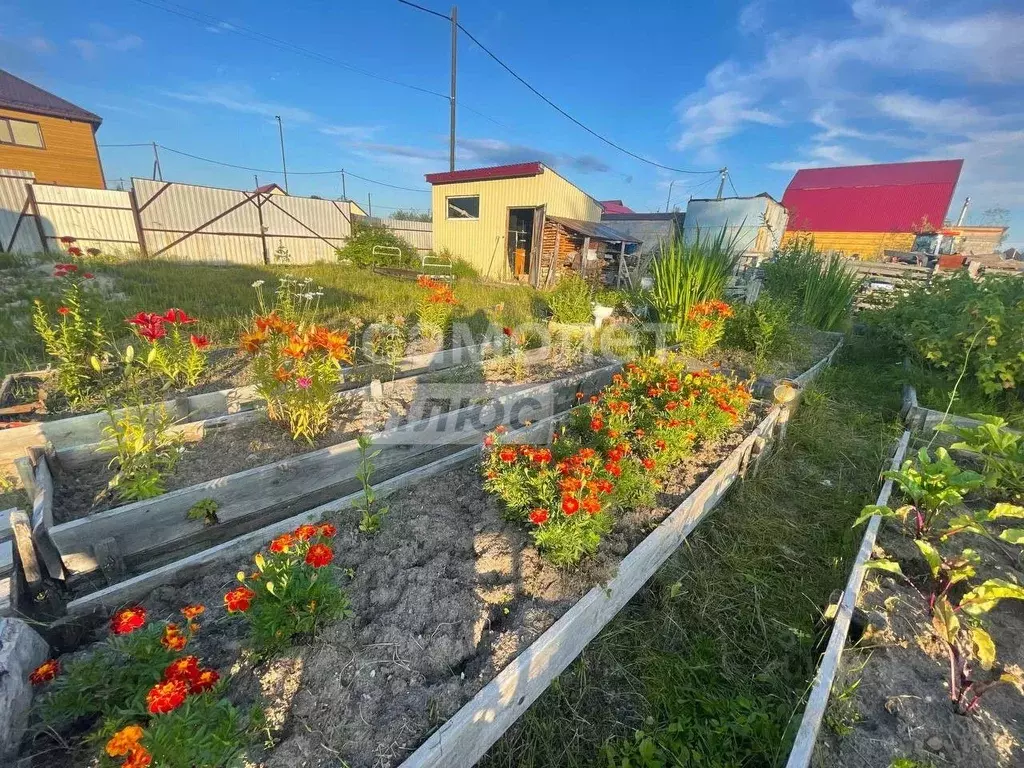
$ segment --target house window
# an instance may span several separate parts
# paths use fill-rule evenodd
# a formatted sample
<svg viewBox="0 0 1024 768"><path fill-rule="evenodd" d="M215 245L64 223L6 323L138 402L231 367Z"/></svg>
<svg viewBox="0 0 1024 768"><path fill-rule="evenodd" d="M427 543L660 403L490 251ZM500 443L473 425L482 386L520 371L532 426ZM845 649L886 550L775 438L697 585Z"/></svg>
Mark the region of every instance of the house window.
<svg viewBox="0 0 1024 768"><path fill-rule="evenodd" d="M39 123L6 118L0 118L0 143L37 148L43 148L44 146Z"/></svg>
<svg viewBox="0 0 1024 768"><path fill-rule="evenodd" d="M453 197L447 197L447 219L478 219L480 206L478 194L473 196Z"/></svg>

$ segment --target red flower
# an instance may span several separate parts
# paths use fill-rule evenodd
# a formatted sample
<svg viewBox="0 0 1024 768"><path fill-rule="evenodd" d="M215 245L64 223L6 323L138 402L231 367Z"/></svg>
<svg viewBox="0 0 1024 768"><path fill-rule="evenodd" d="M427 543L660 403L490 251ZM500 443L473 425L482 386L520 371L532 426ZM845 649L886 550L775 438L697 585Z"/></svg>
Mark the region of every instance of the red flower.
<svg viewBox="0 0 1024 768"><path fill-rule="evenodd" d="M111 620L111 631L116 635L127 635L144 626L146 619L146 610L140 606L134 606L123 610L117 613Z"/></svg>
<svg viewBox="0 0 1024 768"><path fill-rule="evenodd" d="M635 435L638 439L642 439L645 435L645 433L643 429L636 429L634 433Z"/></svg>
<svg viewBox="0 0 1024 768"><path fill-rule="evenodd" d="M529 520L536 525L541 525L548 520L549 514L548 510L544 508L536 508L529 513Z"/></svg>
<svg viewBox="0 0 1024 768"><path fill-rule="evenodd" d="M483 440L483 444L485 447L489 447L493 446L495 440L492 434L487 434Z"/></svg>
<svg viewBox="0 0 1024 768"><path fill-rule="evenodd" d="M87 272L83 274L83 278L88 279L92 279L95 277L93 273Z"/></svg>
<svg viewBox="0 0 1024 768"><path fill-rule="evenodd" d="M210 343L208 337L204 335L200 335L190 334L190 342L192 346L199 350L207 348Z"/></svg>
<svg viewBox="0 0 1024 768"><path fill-rule="evenodd" d="M577 400L581 400L585 397L585 393L581 391L577 391L576 394L576 398Z"/></svg>
<svg viewBox="0 0 1024 768"><path fill-rule="evenodd" d="M645 469L649 470L653 470L656 466L656 462L652 458L648 457L643 459L642 463Z"/></svg>
<svg viewBox="0 0 1024 768"><path fill-rule="evenodd" d="M509 447L505 447L498 454L501 461L505 463L511 463L515 461L516 457L516 452L514 448Z"/></svg>
<svg viewBox="0 0 1024 768"><path fill-rule="evenodd" d="M255 592L244 586L240 586L228 592L224 598L225 607L229 613L244 612L250 608L251 601L255 596Z"/></svg>
<svg viewBox="0 0 1024 768"><path fill-rule="evenodd" d="M609 494L614 490L614 486L612 482L603 478L602 480L596 481L596 488L598 492L605 494Z"/></svg>
<svg viewBox="0 0 1024 768"><path fill-rule="evenodd" d="M330 523L324 523L319 526L318 532L321 537L332 538L336 535L337 531L336 527Z"/></svg>
<svg viewBox="0 0 1024 768"><path fill-rule="evenodd" d="M514 334L512 328L508 327L503 327L502 329L502 333L506 336L510 337Z"/></svg>
<svg viewBox="0 0 1024 768"><path fill-rule="evenodd" d="M608 451L607 454L608 459L612 462L619 462L623 457L623 452L617 448L613 448Z"/></svg>
<svg viewBox="0 0 1024 768"><path fill-rule="evenodd" d="M561 509L566 516L571 516L579 510L580 506L580 502L573 496L562 496Z"/></svg>
<svg viewBox="0 0 1024 768"><path fill-rule="evenodd" d="M583 501L582 505L585 512L590 515L595 515L601 510L601 504L598 498L593 495L588 495Z"/></svg>
<svg viewBox="0 0 1024 768"><path fill-rule="evenodd" d="M655 446L658 451L664 451L666 448L666 444L664 440L659 439L655 441Z"/></svg>
<svg viewBox="0 0 1024 768"><path fill-rule="evenodd" d="M121 768L148 768L152 762L152 756L140 743L128 753L128 759L121 766Z"/></svg>
<svg viewBox="0 0 1024 768"><path fill-rule="evenodd" d="M168 623L165 627L160 643L167 649L174 652L181 651L187 643L187 638L174 623Z"/></svg>
<svg viewBox="0 0 1024 768"><path fill-rule="evenodd" d="M295 540L293 533L284 533L272 541L269 547L270 551L276 553L283 553L289 551Z"/></svg>
<svg viewBox="0 0 1024 768"><path fill-rule="evenodd" d="M532 458L537 463L546 463L552 461L552 452L546 448L542 448L535 451Z"/></svg>
<svg viewBox="0 0 1024 768"><path fill-rule="evenodd" d="M41 685L54 679L60 673L60 663L55 659L50 659L35 669L29 676L29 681L34 685Z"/></svg>
<svg viewBox="0 0 1024 768"><path fill-rule="evenodd" d="M219 680L219 675L214 669L203 669L198 671L197 675L189 680L189 692L192 694L198 694L211 689L216 685Z"/></svg>
<svg viewBox="0 0 1024 768"><path fill-rule="evenodd" d="M62 236L59 241L64 244L72 244L76 242L76 238L69 236Z"/></svg>
<svg viewBox="0 0 1024 768"><path fill-rule="evenodd" d="M65 306L62 306L58 308L57 312L61 315L67 315L71 312L69 308Z"/></svg>
<svg viewBox="0 0 1024 768"><path fill-rule="evenodd" d="M80 257L83 255L82 249L77 246L73 246L67 249L68 254L73 256Z"/></svg>
<svg viewBox="0 0 1024 768"><path fill-rule="evenodd" d="M172 662L165 668L163 676L165 681L178 680L190 681L197 677L200 671L199 662L198 658L193 655L189 655L180 658Z"/></svg>
<svg viewBox="0 0 1024 768"><path fill-rule="evenodd" d="M157 684L147 693L146 700L148 711L153 714L165 714L173 711L182 705L187 695L188 691L186 683L181 680L168 680Z"/></svg>
<svg viewBox="0 0 1024 768"><path fill-rule="evenodd" d="M573 477L568 477L559 482L559 486L563 493L573 493L580 490L583 486L583 482L579 478Z"/></svg>
<svg viewBox="0 0 1024 768"><path fill-rule="evenodd" d="M138 332L141 337L152 343L166 336L166 331L162 325L155 324L140 328Z"/></svg>
<svg viewBox="0 0 1024 768"><path fill-rule="evenodd" d="M675 410L678 406L678 403L675 401L669 401L665 406L665 410L670 412Z"/></svg>
<svg viewBox="0 0 1024 768"><path fill-rule="evenodd" d="M178 308L172 308L167 310L163 317L165 321L170 323L189 324L196 322L196 319L189 316L185 311Z"/></svg>
<svg viewBox="0 0 1024 768"><path fill-rule="evenodd" d="M607 462L604 466L605 470L615 477L619 477L621 474L621 467L619 464L612 462Z"/></svg>
<svg viewBox="0 0 1024 768"><path fill-rule="evenodd" d="M181 610L182 615L188 620L193 620L205 612L205 606L198 604L185 606Z"/></svg>
<svg viewBox="0 0 1024 768"><path fill-rule="evenodd" d="M499 425L495 427L494 432L498 434L503 434L507 431L507 427L504 425Z"/></svg>
<svg viewBox="0 0 1024 768"><path fill-rule="evenodd" d="M141 327L150 325L161 324L164 322L164 318L158 314L140 311L133 317L126 320L127 323Z"/></svg>
<svg viewBox="0 0 1024 768"><path fill-rule="evenodd" d="M297 528L294 535L301 541L308 541L314 538L318 535L318 531L317 527L309 524L303 524Z"/></svg>
<svg viewBox="0 0 1024 768"><path fill-rule="evenodd" d="M673 379L668 381L667 387L670 392L677 392L680 387L678 380Z"/></svg>
<svg viewBox="0 0 1024 768"><path fill-rule="evenodd" d="M309 548L305 558L305 563L315 568L319 568L327 566L333 560L334 554L333 550L327 545L322 543L316 543Z"/></svg>
<svg viewBox="0 0 1024 768"><path fill-rule="evenodd" d="M577 452L576 458L580 461L586 461L595 457L597 452L592 448L584 448Z"/></svg>
<svg viewBox="0 0 1024 768"><path fill-rule="evenodd" d="M593 418L590 423L590 428L594 431L598 431L604 428L604 422L599 418Z"/></svg>

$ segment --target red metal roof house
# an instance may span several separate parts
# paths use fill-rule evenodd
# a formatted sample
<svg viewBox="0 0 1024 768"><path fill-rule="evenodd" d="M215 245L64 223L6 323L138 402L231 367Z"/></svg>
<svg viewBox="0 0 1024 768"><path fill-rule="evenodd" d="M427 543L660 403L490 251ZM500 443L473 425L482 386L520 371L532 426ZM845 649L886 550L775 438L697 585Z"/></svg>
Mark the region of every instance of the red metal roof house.
<svg viewBox="0 0 1024 768"><path fill-rule="evenodd" d="M799 238L813 237L817 247L823 250L844 252L848 256L876 258L886 249L909 250L917 233L940 229L947 214L964 161L952 160L894 163L845 167L800 169L795 175L785 191L782 202L789 212L789 223L783 245Z"/></svg>

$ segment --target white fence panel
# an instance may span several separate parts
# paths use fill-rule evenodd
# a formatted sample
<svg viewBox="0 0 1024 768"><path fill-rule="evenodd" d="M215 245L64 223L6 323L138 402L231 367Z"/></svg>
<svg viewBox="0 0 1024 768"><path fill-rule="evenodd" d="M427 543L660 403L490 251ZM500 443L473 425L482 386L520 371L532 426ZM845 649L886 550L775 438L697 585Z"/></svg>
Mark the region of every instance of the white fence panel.
<svg viewBox="0 0 1024 768"><path fill-rule="evenodd" d="M33 173L25 171L0 169L0 252L7 251L14 253L29 254L41 251L42 247L35 218L29 202L28 185L34 182L35 178Z"/></svg>
<svg viewBox="0 0 1024 768"><path fill-rule="evenodd" d="M371 217L366 220L372 223L382 225L407 241L420 252L425 252L433 249L432 223L388 218Z"/></svg>
<svg viewBox="0 0 1024 768"><path fill-rule="evenodd" d="M168 232L145 230L146 244L150 254L156 254L161 258L170 259L178 261L261 265L265 263L263 255L261 239L258 235L195 234L180 242L176 242L182 236L173 232Z"/></svg>
<svg viewBox="0 0 1024 768"><path fill-rule="evenodd" d="M336 260L336 250L344 246L351 233L350 203L281 195L265 195L261 207L269 255L271 262L307 263Z"/></svg>
<svg viewBox="0 0 1024 768"><path fill-rule="evenodd" d="M33 184L32 188L36 198L40 217L49 249L56 251L63 249L59 238L66 236L74 237L77 246L83 250L94 248L106 253L119 254L136 251L140 245L129 193L122 191L38 184Z"/></svg>

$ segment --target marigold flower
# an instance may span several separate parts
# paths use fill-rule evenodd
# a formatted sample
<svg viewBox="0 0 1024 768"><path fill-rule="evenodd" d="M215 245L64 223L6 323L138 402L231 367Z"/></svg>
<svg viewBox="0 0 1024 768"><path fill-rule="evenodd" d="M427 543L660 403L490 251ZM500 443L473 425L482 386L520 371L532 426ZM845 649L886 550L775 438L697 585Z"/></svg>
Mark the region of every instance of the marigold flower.
<svg viewBox="0 0 1024 768"><path fill-rule="evenodd" d="M494 445L495 440L493 435L488 434L484 436L483 445L486 447L490 447Z"/></svg>
<svg viewBox="0 0 1024 768"><path fill-rule="evenodd" d="M29 676L29 681L34 685L41 685L54 679L60 673L60 664L58 660L54 659L50 659L45 662L35 669Z"/></svg>
<svg viewBox="0 0 1024 768"><path fill-rule="evenodd" d="M165 714L175 710L184 702L188 692L187 684L182 680L169 680L158 683L151 688L146 697L147 710L153 714Z"/></svg>
<svg viewBox="0 0 1024 768"><path fill-rule="evenodd" d="M183 680L188 681L193 679L200 673L199 661L197 657L193 655L189 655L180 658L172 662L165 668L163 676L165 680Z"/></svg>
<svg viewBox="0 0 1024 768"><path fill-rule="evenodd" d="M642 464L644 468L648 470L652 470L656 467L656 463L653 458L647 457L642 460Z"/></svg>
<svg viewBox="0 0 1024 768"><path fill-rule="evenodd" d="M290 533L284 533L273 540L269 547L270 551L276 553L283 553L288 551L295 542L294 534Z"/></svg>
<svg viewBox="0 0 1024 768"><path fill-rule="evenodd" d="M549 513L547 509L543 508L534 508L529 514L529 520L536 525L541 525L547 521L549 517Z"/></svg>
<svg viewBox="0 0 1024 768"><path fill-rule="evenodd" d="M582 505L585 512L589 515L595 515L601 510L601 502L595 495L589 495L584 498Z"/></svg>
<svg viewBox="0 0 1024 768"><path fill-rule="evenodd" d="M137 747L144 734L142 727L136 724L125 727L115 733L108 741L105 747L106 753L112 757L120 757L128 754Z"/></svg>
<svg viewBox="0 0 1024 768"><path fill-rule="evenodd" d="M318 532L321 537L332 538L336 535L337 531L336 527L330 523L324 523L319 526Z"/></svg>
<svg viewBox="0 0 1024 768"><path fill-rule="evenodd" d="M572 516L579 510L580 506L579 500L572 496L567 495L562 497L561 504L561 509L566 516Z"/></svg>
<svg viewBox="0 0 1024 768"><path fill-rule="evenodd" d="M515 461L516 457L516 452L514 448L509 447L505 447L498 454L501 461L505 463L511 463Z"/></svg>
<svg viewBox="0 0 1024 768"><path fill-rule="evenodd" d="M559 484L560 489L565 493L573 493L578 491L584 486L581 479L574 477L566 477Z"/></svg>
<svg viewBox="0 0 1024 768"><path fill-rule="evenodd" d="M619 462L623 457L623 452L617 448L613 448L608 451L607 454L608 459L612 462Z"/></svg>
<svg viewBox="0 0 1024 768"><path fill-rule="evenodd" d="M301 541L308 541L314 538L318 535L318 530L316 526L309 524L303 524L296 529L294 534L297 539Z"/></svg>
<svg viewBox="0 0 1024 768"><path fill-rule="evenodd" d="M581 400L585 397L585 393L581 391L577 391L579 392L576 392L576 398L577 400Z"/></svg>
<svg viewBox="0 0 1024 768"><path fill-rule="evenodd" d="M605 494L609 494L614 490L614 486L611 480L604 479L596 481L596 488L598 492Z"/></svg>
<svg viewBox="0 0 1024 768"><path fill-rule="evenodd" d="M551 461L553 457L551 451L546 448L542 448L534 451L532 458L535 463L547 463Z"/></svg>
<svg viewBox="0 0 1024 768"><path fill-rule="evenodd" d="M182 633L177 625L173 623L168 623L164 629L163 635L160 642L167 649L174 652L181 651L187 645L187 637Z"/></svg>
<svg viewBox="0 0 1024 768"><path fill-rule="evenodd" d="M69 308L65 306L62 306L57 309L58 313L62 315L67 315L71 312Z"/></svg>
<svg viewBox="0 0 1024 768"><path fill-rule="evenodd" d="M607 462L604 466L605 470L615 477L619 477L621 474L621 466L617 463L611 462Z"/></svg>
<svg viewBox="0 0 1024 768"><path fill-rule="evenodd" d="M244 586L240 586L225 594L224 601L226 608L229 613L244 612L249 610L251 602L256 593L252 590Z"/></svg>
<svg viewBox="0 0 1024 768"><path fill-rule="evenodd" d="M589 402L592 404L597 404L599 401L599 397L595 395L594 395L589 398Z"/></svg>
<svg viewBox="0 0 1024 768"><path fill-rule="evenodd" d="M152 756L142 745L138 745L129 753L128 760L122 764L121 768L148 768L152 762Z"/></svg>
<svg viewBox="0 0 1024 768"><path fill-rule="evenodd" d="M200 335L190 334L190 342L192 346L199 350L207 348L210 343L208 337L204 335Z"/></svg>
<svg viewBox="0 0 1024 768"><path fill-rule="evenodd" d="M494 432L498 434L503 434L507 432L508 428L504 425L499 425L494 428Z"/></svg>
<svg viewBox="0 0 1024 768"><path fill-rule="evenodd" d="M188 620L192 620L203 614L205 611L205 606L200 604L195 604L186 606L181 609L181 614Z"/></svg>
<svg viewBox="0 0 1024 768"><path fill-rule="evenodd" d="M513 335L513 329L509 327L503 327L502 332L505 336L510 337Z"/></svg>
<svg viewBox="0 0 1024 768"><path fill-rule="evenodd" d="M586 461L591 459L596 456L596 451L592 448L583 448L576 453L576 458L580 461Z"/></svg>
<svg viewBox="0 0 1024 768"><path fill-rule="evenodd" d="M189 680L189 692L193 694L198 694L209 690L215 686L219 680L219 675L214 669L203 669L198 671L197 675Z"/></svg>
<svg viewBox="0 0 1024 768"><path fill-rule="evenodd" d="M666 448L666 444L664 440L659 439L655 441L655 446L658 451L664 451Z"/></svg>
<svg viewBox="0 0 1024 768"><path fill-rule="evenodd" d="M322 543L316 543L311 546L306 554L305 563L315 568L319 568L327 566L333 560L334 554L333 550L327 545Z"/></svg>
<svg viewBox="0 0 1024 768"><path fill-rule="evenodd" d="M674 401L668 401L665 406L665 410L671 412L675 410L679 406L678 402Z"/></svg>
<svg viewBox="0 0 1024 768"><path fill-rule="evenodd" d="M604 423L600 418L595 418L591 420L590 425L591 430L595 431L599 431L604 428Z"/></svg>
<svg viewBox="0 0 1024 768"><path fill-rule="evenodd" d="M146 610L140 606L136 606L124 609L116 614L111 620L111 631L116 635L127 635L144 626L146 619Z"/></svg>

